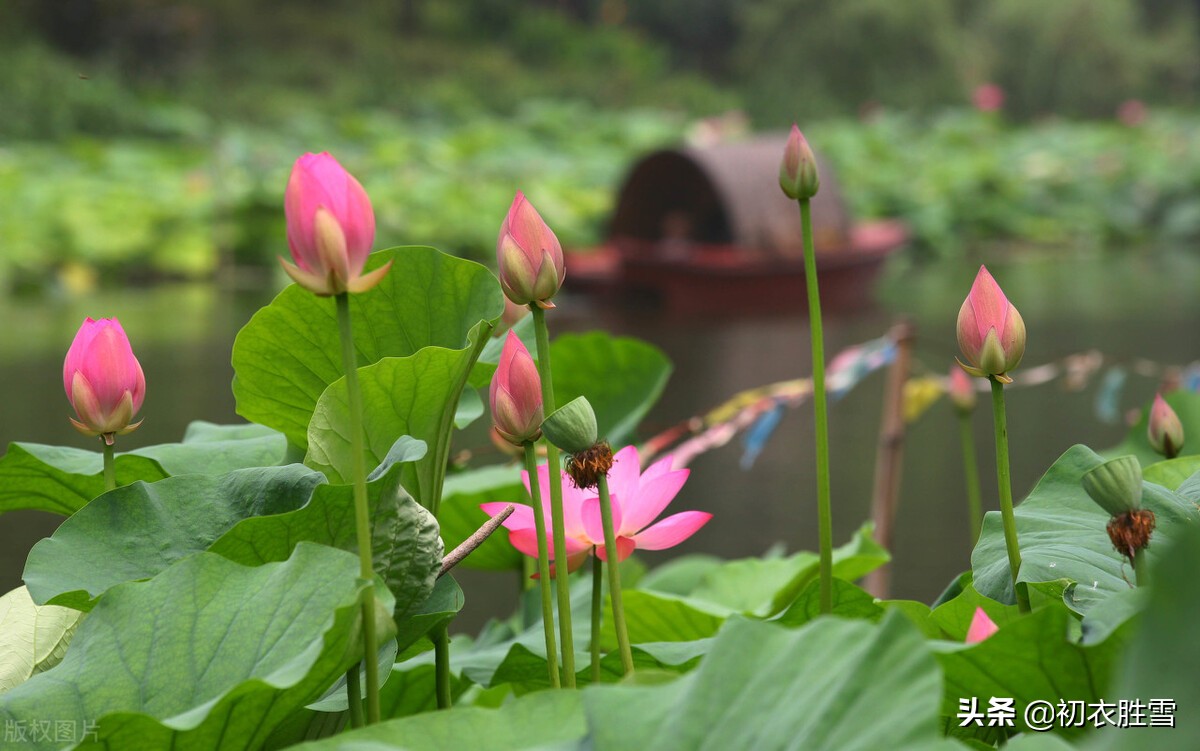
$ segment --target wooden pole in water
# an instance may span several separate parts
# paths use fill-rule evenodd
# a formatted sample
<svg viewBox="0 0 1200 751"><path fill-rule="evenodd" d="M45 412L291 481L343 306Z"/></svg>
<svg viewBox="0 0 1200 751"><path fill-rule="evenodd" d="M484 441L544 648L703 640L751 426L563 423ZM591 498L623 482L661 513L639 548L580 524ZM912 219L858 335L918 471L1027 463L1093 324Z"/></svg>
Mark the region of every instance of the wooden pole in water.
<svg viewBox="0 0 1200 751"><path fill-rule="evenodd" d="M916 335L915 328L910 322L903 320L892 327L889 335L896 347L895 357L889 371L885 387L881 426L877 453L872 508L876 540L890 551L892 546L893 530L900 489L905 431L904 408L904 389L910 373L912 345ZM889 596L891 567L889 563L870 573L865 579L865 589L877 598L885 598Z"/></svg>

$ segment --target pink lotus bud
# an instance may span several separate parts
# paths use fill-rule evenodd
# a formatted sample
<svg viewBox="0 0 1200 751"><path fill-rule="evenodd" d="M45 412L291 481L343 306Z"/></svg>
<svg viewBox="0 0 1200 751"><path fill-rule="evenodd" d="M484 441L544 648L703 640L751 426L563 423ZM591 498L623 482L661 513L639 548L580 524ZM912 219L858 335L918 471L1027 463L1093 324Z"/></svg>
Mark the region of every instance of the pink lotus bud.
<svg viewBox="0 0 1200 751"><path fill-rule="evenodd" d="M514 332L508 331L498 367L490 386L490 403L496 430L502 438L516 445L522 445L526 442L536 440L541 434L540 427L544 417L541 384L537 367L527 349Z"/></svg>
<svg viewBox="0 0 1200 751"><path fill-rule="evenodd" d="M296 283L317 295L328 296L349 292L362 292L375 286L389 270L391 262L364 275L363 269L374 240L375 220L370 200L359 182L352 176L328 153L315 154L307 153L295 161L285 194L285 209L289 247L295 265L280 259L283 268Z"/></svg>
<svg viewBox="0 0 1200 751"><path fill-rule="evenodd" d="M956 409L963 413L969 413L976 407L977 395L971 378L959 367L952 367L949 376L949 384L948 393Z"/></svg>
<svg viewBox="0 0 1200 751"><path fill-rule="evenodd" d="M1168 459L1176 457L1182 448L1184 441L1183 427L1178 416L1159 393L1155 398L1149 417L1148 434L1149 441L1154 450Z"/></svg>
<svg viewBox="0 0 1200 751"><path fill-rule="evenodd" d="M957 334L960 347L968 364L959 363L967 373L979 377L993 376L1001 382L1010 383L1012 379L1006 373L1018 365L1023 355L1026 342L1026 329L1019 312L1007 299L1000 287L985 267L981 266L970 292L960 310L957 323Z"/></svg>
<svg viewBox="0 0 1200 751"><path fill-rule="evenodd" d="M554 307L550 300L560 288L565 278L565 267L562 249L558 239L522 193L518 191L500 229L497 245L497 257L501 286L507 298L517 305L536 304L544 309Z"/></svg>
<svg viewBox="0 0 1200 751"><path fill-rule="evenodd" d="M982 641L988 638L998 631L998 627L990 618L981 607L976 607L974 614L965 639L965 643L970 644L974 644Z"/></svg>
<svg viewBox="0 0 1200 751"><path fill-rule="evenodd" d="M1005 92L1001 87L993 83L985 83L975 88L972 94L973 103L977 110L984 112L994 112L999 110L1003 107L1005 100Z"/></svg>
<svg viewBox="0 0 1200 751"><path fill-rule="evenodd" d="M819 191L819 176L814 156L808 143L797 126L793 123L780 167L779 178L780 185L784 193L793 200L801 200L811 198Z"/></svg>
<svg viewBox="0 0 1200 751"><path fill-rule="evenodd" d="M66 355L63 372L65 392L79 419L70 419L76 429L87 436L103 436L105 442L111 445L115 434L127 434L140 426L141 421L131 424L132 417L140 410L144 399L145 381L142 369L117 318L94 320L88 317L80 327Z"/></svg>

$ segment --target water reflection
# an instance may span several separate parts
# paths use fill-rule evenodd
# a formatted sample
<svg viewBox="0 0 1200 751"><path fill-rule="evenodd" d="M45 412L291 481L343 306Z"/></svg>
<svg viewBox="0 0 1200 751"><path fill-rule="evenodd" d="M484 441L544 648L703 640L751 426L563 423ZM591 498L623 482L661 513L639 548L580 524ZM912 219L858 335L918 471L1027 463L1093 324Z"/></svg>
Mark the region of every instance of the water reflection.
<svg viewBox="0 0 1200 751"><path fill-rule="evenodd" d="M8 325L0 341L0 439L91 446L66 423L70 408L61 390L61 359L83 315L120 315L145 369L148 385L144 427L127 439L130 446L178 440L190 420L237 421L230 387L230 350L236 331L271 294L189 288L134 292L62 303L9 301L2 304ZM1025 365L1038 364L1093 347L1116 358L1141 357L1182 364L1197 359L1196 327L1200 319L1200 258L1166 251L1105 258L1047 258L988 264L1026 319L1029 335ZM587 300L568 300L555 317L560 330L600 327L645 339L663 348L677 366L663 399L646 419L644 434L650 434L718 404L737 391L810 372L807 321L803 316L678 318L663 312L631 311ZM817 543L811 409L803 406L786 415L751 472L739 469L740 447L735 444L696 459L691 480L678 499L681 506L714 512L716 519L678 549L647 556L652 563L679 553L706 552L728 557L756 555L779 541L789 549L814 548ZM929 601L968 563L967 522L955 423L943 402L910 427L895 536L893 596ZM916 368L943 374L955 356L954 318L977 267L973 262L919 266L892 264L879 284L875 305L827 319L828 353L882 335L898 315L908 315L917 325ZM1077 441L1100 447L1118 442L1124 428L1101 423L1094 414L1095 382L1085 392L1065 393L1057 383L1012 393L1008 402L1014 493L1021 497L1061 452ZM868 517L884 379L877 373L830 409L835 538L845 540ZM0 516L0 592L17 586L28 548L61 520L33 512ZM461 576L469 603L459 626L469 631L511 604L512 575L466 572ZM986 508L996 508L989 415L980 410L975 422ZM1154 395L1155 382L1132 377L1122 397L1122 408L1136 407ZM484 448L486 441L468 433L464 447Z"/></svg>

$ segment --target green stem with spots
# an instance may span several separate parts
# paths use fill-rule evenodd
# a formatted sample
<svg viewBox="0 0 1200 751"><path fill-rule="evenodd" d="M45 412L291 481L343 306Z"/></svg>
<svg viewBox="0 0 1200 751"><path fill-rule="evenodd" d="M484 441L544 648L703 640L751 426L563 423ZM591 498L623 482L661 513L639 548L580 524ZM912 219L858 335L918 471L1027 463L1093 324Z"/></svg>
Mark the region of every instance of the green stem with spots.
<svg viewBox="0 0 1200 751"><path fill-rule="evenodd" d="M576 687L572 623L563 509L562 478L559 451L554 445L546 441L551 507L552 536L556 566L555 580L557 595L562 667L562 686L570 688ZM536 335L537 365L541 382L544 412L549 415L556 409L552 378L548 329L545 320L545 311L535 303L530 305ZM531 478L531 486L538 481L535 473Z"/></svg>
<svg viewBox="0 0 1200 751"><path fill-rule="evenodd" d="M543 625L548 668L551 686L557 689L561 685L559 673L554 626L554 618L545 517L538 476L535 450L533 442L525 441L524 446L525 465L530 478L530 489L537 541L538 557L537 561ZM564 561L560 565L566 566Z"/></svg>
<svg viewBox="0 0 1200 751"><path fill-rule="evenodd" d="M450 686L449 644L448 625L442 625L435 628L431 636L435 649L435 673L437 706L439 710L452 709L452 698Z"/></svg>
<svg viewBox="0 0 1200 751"><path fill-rule="evenodd" d="M989 377L991 385L995 433L997 474L1001 511L1006 548L1014 591L1020 612L1026 613L1031 611L1027 593L1018 586L1018 577L1021 563L1012 497L1006 419L1003 384L994 377Z"/></svg>
<svg viewBox="0 0 1200 751"><path fill-rule="evenodd" d="M599 500L606 552L610 559L607 566L614 624L624 675L632 674L634 670L632 655L623 611L618 554L615 534L611 499L606 474L600 474L598 480Z"/></svg>
<svg viewBox="0 0 1200 751"><path fill-rule="evenodd" d="M103 446L103 474L106 490L109 491L116 489L114 450L114 446L101 438Z"/></svg>
<svg viewBox="0 0 1200 751"><path fill-rule="evenodd" d="M602 621L603 591L603 563L597 554L592 560L592 587L590 648L591 656L591 675L593 683L599 683L601 676L601 666L600 633Z"/></svg>
<svg viewBox="0 0 1200 751"><path fill-rule="evenodd" d="M1146 554L1146 550L1143 548L1135 553L1133 564L1136 580L1136 585L1139 587L1147 586L1150 582L1149 569Z"/></svg>
<svg viewBox="0 0 1200 751"><path fill-rule="evenodd" d="M817 468L820 600L820 613L830 613L832 609L832 520L830 490L828 425L822 317L812 229L810 199L799 199L802 230L802 242L810 322Z"/></svg>
<svg viewBox="0 0 1200 751"><path fill-rule="evenodd" d="M365 723L364 716L360 682L360 665L354 664L347 672L347 693L351 728L358 728L363 727Z"/></svg>
<svg viewBox="0 0 1200 751"><path fill-rule="evenodd" d="M347 391L352 460L353 488L357 545L360 561L360 576L366 583L362 600L363 657L366 679L367 724L380 721L378 667L378 644L375 619L374 575L366 477L365 448L362 400L357 377L357 359L355 353L348 293L340 293L335 297Z"/></svg>

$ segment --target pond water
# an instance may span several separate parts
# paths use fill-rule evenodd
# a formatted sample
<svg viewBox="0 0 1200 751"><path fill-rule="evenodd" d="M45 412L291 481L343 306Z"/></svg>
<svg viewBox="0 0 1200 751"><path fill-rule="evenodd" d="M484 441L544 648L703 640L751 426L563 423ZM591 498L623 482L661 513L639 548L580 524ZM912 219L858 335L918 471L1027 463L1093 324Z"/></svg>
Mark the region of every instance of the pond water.
<svg viewBox="0 0 1200 751"><path fill-rule="evenodd" d="M230 348L237 330L271 295L266 285L238 292L203 286L101 294L72 300L7 300L0 304L6 323L0 342L0 440L91 446L65 420L71 410L61 390L61 358L83 316L119 315L132 338L149 381L144 426L124 442L131 446L178 440L191 419L237 422L231 390ZM1025 318L1030 338L1022 369L1094 348L1119 362L1140 358L1183 365L1198 358L1200 311L1200 257L1182 250L1113 255L988 257L989 266ZM632 310L600 300L567 298L551 320L559 331L595 328L641 337L662 348L677 367L662 399L643 423L646 436L719 404L738 391L810 373L807 319L803 315L759 317L729 313L685 320L663 312ZM811 405L788 411L751 471L742 470L740 442L700 456L673 508L710 510L716 518L683 546L645 557L651 565L677 553L704 552L731 558L758 554L779 543L789 550L815 548L817 542ZM909 427L893 553L892 596L929 602L970 562L958 432L951 409L942 401ZM979 263L978 259L917 265L893 261L860 311L826 317L828 357L847 347L882 335L900 315L916 324L915 372L946 373L956 354L955 318ZM1076 442L1102 449L1119 441L1126 428L1101 421L1094 406L1103 371L1079 391L1066 391L1060 381L1010 392L1008 405L1014 494L1021 498L1059 454ZM844 542L869 516L884 376L877 372L831 408L831 458L835 541ZM29 511L0 516L0 592L17 586L28 549L61 519ZM457 627L469 631L511 606L512 575L466 571L460 577L468 602ZM974 421L986 509L996 509L990 415L978 409ZM1122 411L1144 405L1158 387L1155 379L1131 374L1119 398Z"/></svg>

